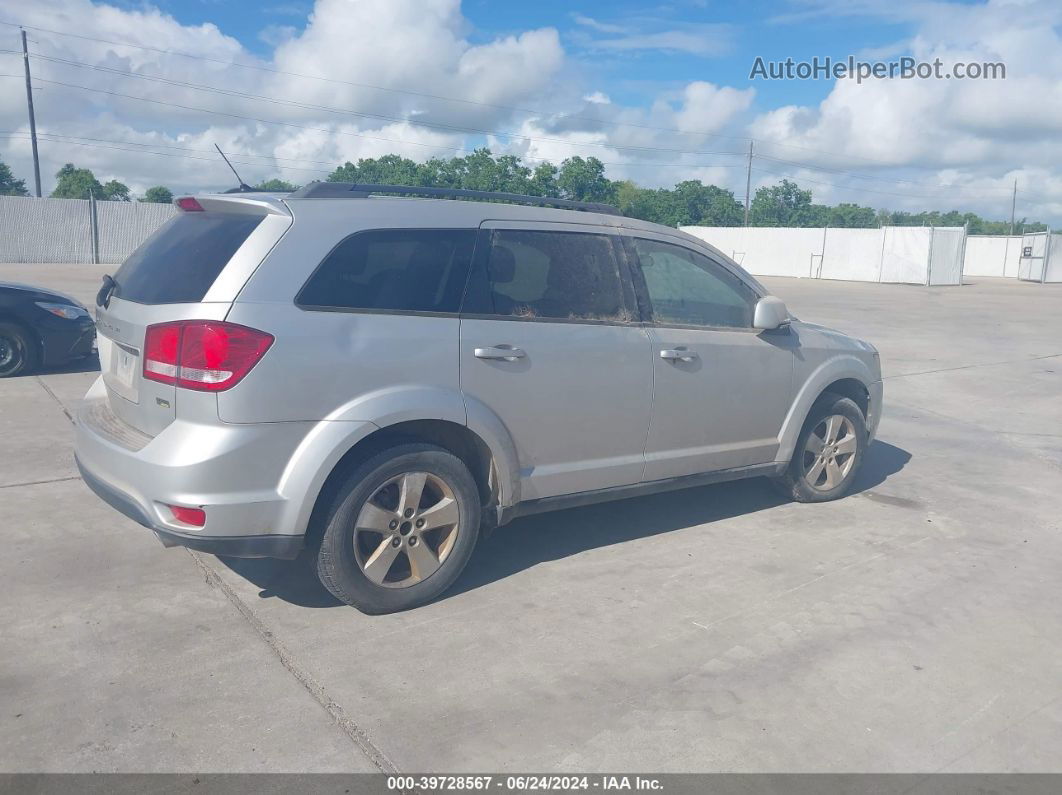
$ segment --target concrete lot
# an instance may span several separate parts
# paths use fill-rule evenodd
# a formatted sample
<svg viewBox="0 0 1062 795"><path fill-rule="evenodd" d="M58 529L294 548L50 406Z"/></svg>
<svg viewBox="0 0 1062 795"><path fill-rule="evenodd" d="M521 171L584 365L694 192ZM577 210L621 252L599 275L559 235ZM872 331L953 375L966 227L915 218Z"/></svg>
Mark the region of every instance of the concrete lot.
<svg viewBox="0 0 1062 795"><path fill-rule="evenodd" d="M0 605L0 771L1022 771L1062 771L1062 288L983 279L960 289L766 279L797 315L873 340L882 351L888 405L854 496L817 507L783 503L763 480L727 484L518 520L483 544L456 588L438 603L404 614L369 618L336 603L315 580L311 562L227 561L160 546L149 533L101 504L80 482L72 465L70 412L95 375L90 372L51 373L0 382L0 495L7 543L0 564L6 594ZM90 299L103 269L90 266L0 266L0 279L32 280Z"/></svg>

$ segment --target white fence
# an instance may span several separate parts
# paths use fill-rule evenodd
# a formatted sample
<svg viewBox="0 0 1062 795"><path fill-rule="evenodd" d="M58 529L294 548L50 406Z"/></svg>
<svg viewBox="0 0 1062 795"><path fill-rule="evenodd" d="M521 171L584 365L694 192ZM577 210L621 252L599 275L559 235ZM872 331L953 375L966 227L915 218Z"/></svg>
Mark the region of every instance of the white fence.
<svg viewBox="0 0 1062 795"><path fill-rule="evenodd" d="M827 228L700 227L691 226L680 229L713 245L732 257L755 275L800 277L932 285L958 285L962 282L964 250L967 238L963 227L885 227L874 229Z"/></svg>
<svg viewBox="0 0 1062 795"><path fill-rule="evenodd" d="M1021 236L968 236L967 241L966 254L964 262L964 276L982 276L1015 278L1018 274L1019 257L1021 249Z"/></svg>
<svg viewBox="0 0 1062 795"><path fill-rule="evenodd" d="M0 262L21 263L90 263L94 261L92 216L89 200L31 198L0 196ZM178 211L173 205L135 202L96 201L96 226L98 245L96 262L120 263L148 236Z"/></svg>
<svg viewBox="0 0 1062 795"><path fill-rule="evenodd" d="M1018 278L1025 281L1040 282L1062 282L1062 234L1053 234L1045 232L1023 234L1020 243L1021 249L1019 253Z"/></svg>
<svg viewBox="0 0 1062 795"><path fill-rule="evenodd" d="M936 285L960 284L964 275L1018 278L1030 281L1062 282L1062 234L1032 233L1022 236L967 236L961 227L885 227L876 229L820 228L714 227L688 226L681 229L716 246L756 275L781 276ZM93 217L88 200L44 199L0 196L0 263L120 263L148 236L179 210L168 204L97 201L95 214L96 248L94 252Z"/></svg>

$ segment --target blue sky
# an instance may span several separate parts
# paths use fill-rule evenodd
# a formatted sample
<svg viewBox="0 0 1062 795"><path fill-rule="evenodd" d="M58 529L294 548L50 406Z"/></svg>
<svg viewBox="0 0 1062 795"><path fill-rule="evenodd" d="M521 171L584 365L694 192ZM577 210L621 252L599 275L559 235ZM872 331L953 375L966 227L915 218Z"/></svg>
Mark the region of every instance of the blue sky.
<svg viewBox="0 0 1062 795"><path fill-rule="evenodd" d="M747 142L756 141L753 188L789 178L812 190L818 202L850 201L877 208L971 210L996 219L1008 216L1012 184L1019 181L1019 215L1062 223L1062 5L1058 0L786 0L737 3L707 0L593 2L462 0L38 0L9 6L2 17L31 27L39 113L44 174L72 160L141 191L156 183L187 191L224 187L229 175L217 168L214 143L232 153L250 182L277 176L298 183L324 177L337 163L394 152L417 160L460 154L478 146L521 156L531 165L578 155L602 159L610 177L658 187L693 178L744 193ZM755 57L772 61L851 56L864 59L916 58L1006 63L1005 81L926 80L749 80ZM29 154L21 81L9 78L0 97L0 157L21 176L28 172Z"/></svg>
<svg viewBox="0 0 1062 795"><path fill-rule="evenodd" d="M662 3L589 1L575 5L564 0L538 0L532 3L495 0L466 0L461 7L470 24L467 37L476 43L531 28L556 27L566 47L611 98L624 103L649 103L662 86L680 86L697 79L733 86L752 85L747 77L756 54L768 60L807 59L817 56L842 57L892 45L911 33L912 23L857 16L839 18L832 14L812 12L798 3L753 1L749 2L684 2ZM257 54L267 55L271 48L259 35L268 25L304 27L313 4L304 0L198 0L180 2L165 0L156 4L185 24L213 23ZM696 54L673 49L641 50L618 56L595 49L586 39L609 37L589 26L582 18L608 26L619 26L648 33L701 26L726 26L718 31L706 32L703 39L720 41L720 54ZM784 84L757 82L758 101L765 107L793 103L806 104L821 101L832 86L828 81L803 81Z"/></svg>

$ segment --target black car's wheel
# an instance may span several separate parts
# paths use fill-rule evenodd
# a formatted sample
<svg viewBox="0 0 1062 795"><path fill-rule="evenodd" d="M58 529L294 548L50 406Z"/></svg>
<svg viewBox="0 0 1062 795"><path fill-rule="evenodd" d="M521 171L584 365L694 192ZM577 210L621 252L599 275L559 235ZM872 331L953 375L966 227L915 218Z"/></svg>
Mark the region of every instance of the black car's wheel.
<svg viewBox="0 0 1062 795"><path fill-rule="evenodd" d="M813 406L800 435L793 456L787 469L775 482L785 495L800 502L822 502L840 498L849 490L861 465L867 444L867 430L864 416L858 405L851 399L830 393L824 393Z"/></svg>
<svg viewBox="0 0 1062 795"><path fill-rule="evenodd" d="M419 606L435 598L452 584L466 564L477 542L481 509L477 487L465 464L445 449L425 444L407 444L390 448L364 462L348 476L328 514L318 556L318 574L325 587L340 600L370 614L394 612Z"/></svg>
<svg viewBox="0 0 1062 795"><path fill-rule="evenodd" d="M12 323L0 322L0 378L16 376L31 371L36 365L36 348L31 338L23 328Z"/></svg>

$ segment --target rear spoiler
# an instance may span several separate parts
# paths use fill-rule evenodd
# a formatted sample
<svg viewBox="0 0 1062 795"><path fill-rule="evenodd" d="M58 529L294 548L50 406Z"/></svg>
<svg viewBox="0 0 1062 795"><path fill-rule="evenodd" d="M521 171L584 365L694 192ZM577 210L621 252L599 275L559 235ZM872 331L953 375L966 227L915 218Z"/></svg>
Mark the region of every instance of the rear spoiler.
<svg viewBox="0 0 1062 795"><path fill-rule="evenodd" d="M278 215L291 217L291 212L285 203L280 199L279 194L259 193L241 193L237 194L221 194L189 195L176 197L172 203L184 212L220 212L259 215Z"/></svg>

